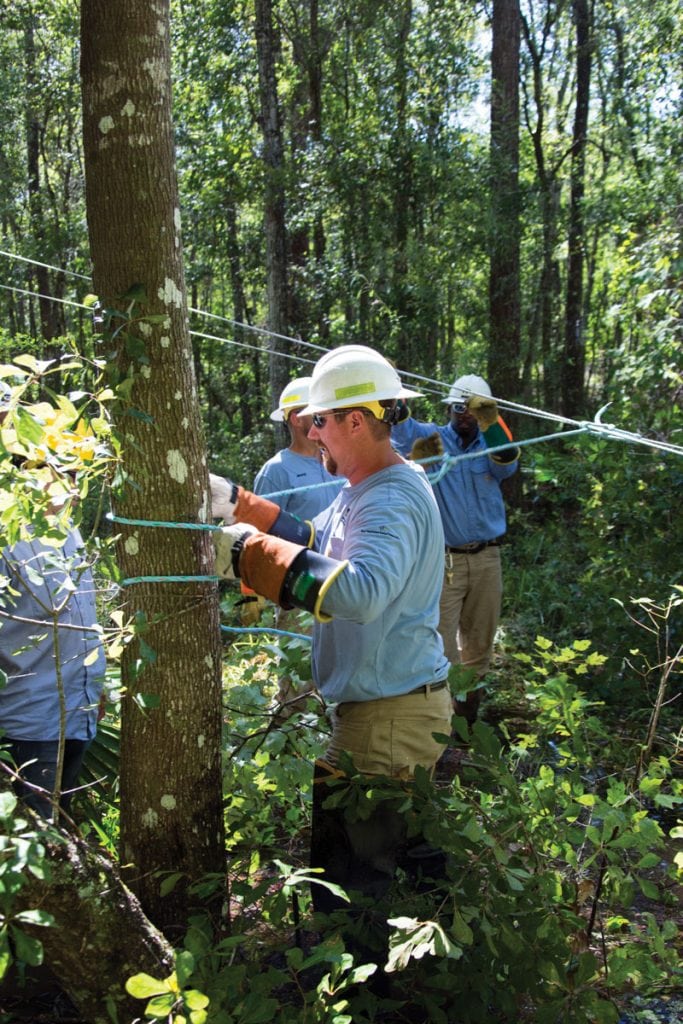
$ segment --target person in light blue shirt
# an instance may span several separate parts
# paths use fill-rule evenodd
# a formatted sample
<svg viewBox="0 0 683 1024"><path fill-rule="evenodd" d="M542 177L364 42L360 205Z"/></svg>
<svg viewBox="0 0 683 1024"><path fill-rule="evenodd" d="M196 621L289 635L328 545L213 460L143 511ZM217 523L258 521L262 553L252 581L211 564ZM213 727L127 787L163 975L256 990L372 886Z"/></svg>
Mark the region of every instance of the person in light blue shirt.
<svg viewBox="0 0 683 1024"><path fill-rule="evenodd" d="M328 702L363 702L404 695L424 684L444 679L449 668L438 637L438 582L442 562L443 532L435 512L435 501L424 472L401 460L354 483L347 483L330 508L314 519L316 548L326 555L349 565L332 586L323 606L332 621L314 624L313 667L318 689ZM322 437L334 433L338 423L333 418L316 432Z"/></svg>
<svg viewBox="0 0 683 1024"><path fill-rule="evenodd" d="M511 437L499 414L488 383L477 375L466 375L455 380L445 401L449 416L447 424L422 422L408 416L392 428L392 440L398 450L408 455L416 441L436 435L446 456L468 456L452 463L433 488L441 515L445 539L439 626L448 659L453 664L461 664L467 672L461 684L470 691L455 703L455 708L471 725L477 718L482 691L478 684L488 671L501 610L502 588L500 540L506 531L506 514L500 482L516 472L520 450L516 447L491 454L489 449L510 443ZM432 471L435 467L428 464L425 468Z"/></svg>
<svg viewBox="0 0 683 1024"><path fill-rule="evenodd" d="M255 478L253 488L254 494L266 496L286 512L303 520L310 521L330 504L344 482L328 472L323 462L319 446L307 437L311 424L311 416L302 416L301 412L309 397L310 377L299 377L289 382L282 391L277 408L269 415L272 421L285 423L290 436L290 445L278 452L262 466ZM276 628L302 633L310 633L310 620L298 612L287 611L278 607L275 613ZM312 689L312 682L295 688L289 675L280 680L277 699L282 709L295 707L296 701ZM260 618L265 602L259 595L245 594L240 603L242 625L252 625Z"/></svg>
<svg viewBox="0 0 683 1024"><path fill-rule="evenodd" d="M290 434L290 444L266 462L256 475L253 488L255 494L268 496L282 509L304 520L311 520L331 503L343 482L329 473L324 466L318 444L307 437L312 423L310 416L302 416L301 411L308 401L310 377L300 377L290 382L282 391L278 406L270 415L272 421L285 423Z"/></svg>
<svg viewBox="0 0 683 1024"><path fill-rule="evenodd" d="M8 748L25 784L16 782L17 791L27 804L48 820L53 816L52 791L61 790L59 805L68 811L71 791L76 784L85 751L95 735L105 671L105 655L96 618L95 586L78 529L70 530L62 547L51 546L36 538L22 541L2 550L0 559L0 744ZM64 740L64 756L61 783L56 780L60 737Z"/></svg>
<svg viewBox="0 0 683 1024"><path fill-rule="evenodd" d="M436 501L423 470L406 462L391 444L391 425L398 411L398 400L415 395L403 388L395 369L378 353L364 346L352 345L333 350L317 362L312 377L309 403L301 413L313 418L309 436L323 450L328 469L348 480L331 506L314 519L314 531L302 530L300 522L283 520L280 510L234 484L212 480L213 514L228 524L215 535L217 574L242 578L248 586L287 607L304 607L315 615L311 652L316 686L326 701L333 702L332 735L324 758L316 762L310 866L324 869L324 878L377 900L386 892L400 857L406 852L406 835L401 812L376 812L365 821L349 820L342 809L323 806L329 791L324 783L341 775L346 753L361 777L382 775L409 781L420 766L430 773L444 749L452 712L447 676L449 665L437 627L443 563L444 536ZM321 886L313 886L314 908L328 912L343 906Z"/></svg>

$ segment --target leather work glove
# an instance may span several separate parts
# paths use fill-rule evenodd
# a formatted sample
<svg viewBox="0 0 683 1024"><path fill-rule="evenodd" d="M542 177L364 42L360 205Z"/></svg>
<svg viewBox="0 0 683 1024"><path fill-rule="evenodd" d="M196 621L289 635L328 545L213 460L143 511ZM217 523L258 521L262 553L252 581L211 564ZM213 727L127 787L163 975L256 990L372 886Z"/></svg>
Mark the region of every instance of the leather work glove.
<svg viewBox="0 0 683 1024"><path fill-rule="evenodd" d="M497 403L491 398L473 395L468 402L468 410L476 419L488 447L493 448L512 442L512 434L499 413ZM515 461L520 456L520 449L516 447L503 451L495 453L489 456L494 462L505 464Z"/></svg>
<svg viewBox="0 0 683 1024"><path fill-rule="evenodd" d="M211 491L211 517L222 519L227 526L233 525L236 521L253 526L259 531L309 546L313 544L315 535L313 524L281 509L276 503L253 493L229 480L220 477L214 474L209 474Z"/></svg>
<svg viewBox="0 0 683 1024"><path fill-rule="evenodd" d="M321 605L332 583L348 566L349 562L332 559L297 543L265 533L244 522L237 522L212 533L216 554L216 574L225 579L241 579L248 588L286 609L301 608L312 613L319 621L328 621L332 617L323 611Z"/></svg>
<svg viewBox="0 0 683 1024"><path fill-rule="evenodd" d="M211 497L211 518L221 519L228 525L232 525L235 521L234 513L237 502L237 489L232 482L210 472L209 476Z"/></svg>
<svg viewBox="0 0 683 1024"><path fill-rule="evenodd" d="M420 437L415 440L412 446L410 454L410 459L418 462L434 459L444 454L444 449L440 433L437 431L425 437Z"/></svg>
<svg viewBox="0 0 683 1024"><path fill-rule="evenodd" d="M233 580L239 578L238 564L241 548L248 537L261 532L249 524L239 522L234 523L223 527L218 531L213 532L212 537L216 554L215 563L216 574L226 580ZM234 557L233 548L238 541L242 542Z"/></svg>
<svg viewBox="0 0 683 1024"><path fill-rule="evenodd" d="M467 409L476 419L480 429L484 434L492 426L498 422L499 414L497 404L493 398L476 395L472 395L467 404Z"/></svg>

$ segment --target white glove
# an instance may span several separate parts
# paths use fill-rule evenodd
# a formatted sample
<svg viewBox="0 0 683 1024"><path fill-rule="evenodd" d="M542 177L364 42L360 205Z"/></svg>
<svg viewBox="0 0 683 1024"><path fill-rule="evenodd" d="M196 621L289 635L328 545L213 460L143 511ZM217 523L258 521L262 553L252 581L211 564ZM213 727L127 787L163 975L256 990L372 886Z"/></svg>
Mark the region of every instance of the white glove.
<svg viewBox="0 0 683 1024"><path fill-rule="evenodd" d="M234 514L236 503L236 488L232 482L214 474L209 473L211 497L211 517L215 519L222 519L228 526L235 522Z"/></svg>
<svg viewBox="0 0 683 1024"><path fill-rule="evenodd" d="M256 528L248 524L237 522L213 532L212 536L216 554L215 565L216 575L227 580L232 580L238 578L235 573L233 565L233 546L239 539L245 539L251 535L259 532Z"/></svg>

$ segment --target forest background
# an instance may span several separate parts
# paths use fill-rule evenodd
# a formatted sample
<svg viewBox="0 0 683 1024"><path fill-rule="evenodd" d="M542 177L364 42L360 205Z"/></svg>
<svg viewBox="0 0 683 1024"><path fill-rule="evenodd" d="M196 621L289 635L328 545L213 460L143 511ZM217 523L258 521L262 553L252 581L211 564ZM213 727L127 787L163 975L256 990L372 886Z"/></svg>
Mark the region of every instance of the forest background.
<svg viewBox="0 0 683 1024"><path fill-rule="evenodd" d="M308 371L320 352L341 343L362 342L382 350L427 397L413 411L421 418L442 416L440 400L454 376L469 371L487 375L520 440L583 424L610 402L605 419L636 436L616 438L600 431L526 446L517 488L511 491L505 605L489 719L514 731L513 756L529 774L529 751L580 733L565 720L602 702L594 742L603 749L593 781L601 800L614 773L628 776L629 811L675 814L657 827L669 836L679 802L680 706L675 700L680 642L680 542L676 497L680 493L681 69L681 11L671 2L421 3L173 3L170 25L174 158L160 157L160 203L174 194L164 183L177 175L187 315L165 357L172 370L156 379L159 406L180 387L192 429L154 419L163 442L156 449L137 387L161 366L163 350L154 350L156 277L129 269L156 247L134 177L98 175L109 200L84 186L95 148L80 85L99 73L114 49L140 58L127 27L135 5L111 3L108 21L95 4L58 3L46 10L24 2L0 13L3 88L0 97L1 342L7 381L21 382L18 406L50 394L91 395L103 420L112 395L120 463L98 455L82 514L102 550L100 570L120 582L130 558L128 530L109 556L112 529L98 512L126 474L142 492L116 501L118 511L165 523L193 517L158 473L174 429L191 434L196 469L183 479L188 493L209 467L248 485L262 461L285 442L266 418L287 378ZM309 758L324 724L309 704L296 730L272 728L267 713L274 680L285 671L306 674L304 644L239 641L226 652L227 674L208 690L183 623L176 639L169 629L187 598L167 597L151 586L123 604L134 640L123 645L122 689L112 684L111 734L121 725L120 787L110 783L111 819L99 838L148 870L134 885L150 918L175 939L197 897L190 886L209 871L224 876L224 829L229 850L249 851L247 877L304 834L308 810L301 746ZM145 809L162 800L149 751L163 763L179 737L148 723L167 695L179 700L187 738L198 705L210 717L216 757L199 769L187 755L168 768L186 799L154 829L140 826ZM576 997L576 965L557 956L538 991L520 967L513 988L538 1000L573 999L561 1020L592 1019L594 990L605 983L606 954L589 962ZM609 860L626 841L618 828L611 846L603 836L573 881L593 878L590 939L611 865L614 903L626 902L628 869ZM660 968L628 967L621 984L671 985L673 933L654 915L645 928L648 943L660 942ZM208 546L193 552L166 537L147 541L149 567L167 573L207 568ZM193 816L197 791L232 793L206 811L218 840L201 849L177 835ZM77 1003L101 1007L125 969L115 957L109 976L78 996L63 964L61 978ZM463 952L484 912L471 906L448 937ZM244 1021L272 1012L274 980L254 1007L218 1011ZM562 752L563 766L589 771L586 745ZM645 869L661 836L649 831L635 845ZM502 786L487 739L480 737L492 791ZM221 622L235 624L235 593L221 595ZM282 808L284 835L265 821L268 801ZM520 936L508 935L507 973L520 960ZM219 637L217 607L194 633ZM533 689L538 676L554 683L554 699ZM528 864L506 884L527 889ZM229 725L227 741L218 739L216 708ZM314 987L318 1015L336 1012ZM494 905L496 934L504 934L501 902ZM57 443L53 455L67 463L73 454ZM529 803L521 788L509 814ZM645 879L638 892L660 900ZM293 777L301 798L289 806ZM567 679L568 663L583 690Z"/></svg>

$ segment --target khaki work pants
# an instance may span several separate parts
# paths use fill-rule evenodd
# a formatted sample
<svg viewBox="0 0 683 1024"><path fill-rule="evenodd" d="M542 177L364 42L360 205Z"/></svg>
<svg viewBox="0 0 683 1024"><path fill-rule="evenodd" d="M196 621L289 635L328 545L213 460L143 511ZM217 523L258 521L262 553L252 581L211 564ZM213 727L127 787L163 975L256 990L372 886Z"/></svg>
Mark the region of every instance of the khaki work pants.
<svg viewBox="0 0 683 1024"><path fill-rule="evenodd" d="M475 554L446 553L444 579L440 603L440 619L438 629L443 639L446 656L453 665L460 664L472 670L474 683L485 675L490 665L493 646L501 612L502 586L501 552L498 545L484 548ZM457 708L470 722L476 720L480 691L469 694L466 705Z"/></svg>
<svg viewBox="0 0 683 1024"><path fill-rule="evenodd" d="M412 779L417 764L431 771L443 751L444 744L434 739L432 733L449 736L452 712L450 692L447 686L440 689L365 702L352 702L338 705L333 715L333 735L324 761L317 761L315 768L310 866L324 869L324 878L374 900L381 900L389 887L401 858L414 856L406 846L406 825L403 815L389 802L379 802L368 818L354 820L346 814L343 806L325 807L325 803L334 791L328 784L345 777L335 766L342 751L349 753L357 770L364 776L387 776L404 780ZM313 908L325 913L344 908L345 904L321 886L312 885ZM421 846L420 837L412 837L410 844L413 851Z"/></svg>

